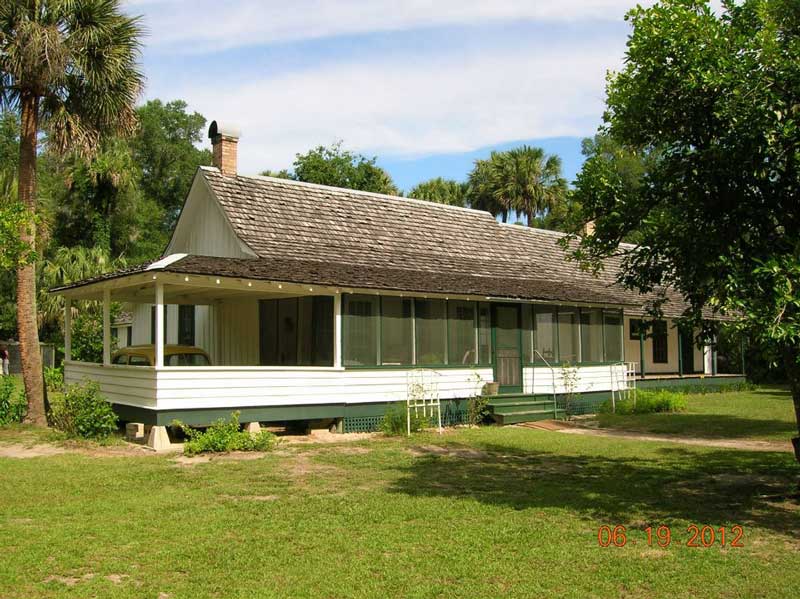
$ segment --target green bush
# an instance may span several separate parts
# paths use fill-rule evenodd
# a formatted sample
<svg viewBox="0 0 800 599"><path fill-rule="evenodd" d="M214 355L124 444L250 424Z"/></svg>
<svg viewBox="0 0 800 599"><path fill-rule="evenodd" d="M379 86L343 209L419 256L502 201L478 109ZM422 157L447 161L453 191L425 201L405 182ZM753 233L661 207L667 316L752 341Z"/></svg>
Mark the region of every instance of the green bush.
<svg viewBox="0 0 800 599"><path fill-rule="evenodd" d="M687 394L707 394L733 392L741 392L752 391L758 388L758 386L748 381L741 381L741 382L718 384L705 384L702 382L694 384L680 386L680 393ZM669 390L668 386L663 388L656 388L651 390Z"/></svg>
<svg viewBox="0 0 800 599"><path fill-rule="evenodd" d="M489 397L478 395L469 398L467 408L469 425L478 425L483 423L489 415L490 411L488 406L489 402Z"/></svg>
<svg viewBox="0 0 800 599"><path fill-rule="evenodd" d="M273 449L277 444L277 438L274 434L267 431L263 431L254 436L247 432L240 430L239 412L234 412L229 420L220 419L203 431L189 427L176 419L171 425L179 427L187 438L183 446L184 453L189 456L207 452L216 453L221 453L233 451L267 451Z"/></svg>
<svg viewBox="0 0 800 599"><path fill-rule="evenodd" d="M58 368L44 367L44 378L46 387L48 391L61 391L63 388L64 379L63 378L63 367Z"/></svg>
<svg viewBox="0 0 800 599"><path fill-rule="evenodd" d="M382 433L392 436L397 436L407 434L407 412L405 404L393 404L387 411L384 416L379 428ZM429 419L411 411L411 432L418 432L430 426Z"/></svg>
<svg viewBox="0 0 800 599"><path fill-rule="evenodd" d="M117 417L111 406L100 393L99 385L94 382L88 382L84 384L74 384L67 387L63 396L57 394L51 398L49 417L53 427L65 433L68 437L97 440L105 439L117 429Z"/></svg>
<svg viewBox="0 0 800 599"><path fill-rule="evenodd" d="M633 398L616 401L616 414L621 415L657 413L686 411L687 407L687 399L684 394L664 389L658 390L637 390L635 404ZM600 413L612 413L612 402L608 400L600 406Z"/></svg>
<svg viewBox="0 0 800 599"><path fill-rule="evenodd" d="M0 425L21 422L27 411L27 401L23 390L17 388L13 377L9 376L2 376L0 379Z"/></svg>

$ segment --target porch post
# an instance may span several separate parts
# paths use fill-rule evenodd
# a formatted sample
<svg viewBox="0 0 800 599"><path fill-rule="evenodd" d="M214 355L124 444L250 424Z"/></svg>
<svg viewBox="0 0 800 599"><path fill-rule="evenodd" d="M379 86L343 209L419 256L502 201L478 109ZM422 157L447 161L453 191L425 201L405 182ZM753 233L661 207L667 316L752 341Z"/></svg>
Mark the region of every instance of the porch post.
<svg viewBox="0 0 800 599"><path fill-rule="evenodd" d="M333 307L334 315L334 336L333 367L342 367L342 298L340 293L336 293L334 296L334 303Z"/></svg>
<svg viewBox="0 0 800 599"><path fill-rule="evenodd" d="M157 282L155 286L155 341L155 368L161 368L164 366L164 292L163 283Z"/></svg>
<svg viewBox="0 0 800 599"><path fill-rule="evenodd" d="M103 292L103 365L110 365L111 359L111 332L110 305L111 301L110 296L110 289L105 289Z"/></svg>
<svg viewBox="0 0 800 599"><path fill-rule="evenodd" d="M71 298L65 298L64 315L64 361L71 361Z"/></svg>

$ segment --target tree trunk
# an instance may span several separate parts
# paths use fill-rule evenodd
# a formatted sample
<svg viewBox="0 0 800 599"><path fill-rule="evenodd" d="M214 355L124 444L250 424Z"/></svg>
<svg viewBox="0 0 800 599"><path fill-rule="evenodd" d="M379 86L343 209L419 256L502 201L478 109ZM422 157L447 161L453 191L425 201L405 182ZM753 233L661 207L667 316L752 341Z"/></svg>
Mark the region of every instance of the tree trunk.
<svg viewBox="0 0 800 599"><path fill-rule="evenodd" d="M798 435L792 439L796 460L800 463L800 364L797 359L800 358L800 348L794 345L788 345L784 347L784 363L787 376L789 380L795 412L798 429Z"/></svg>
<svg viewBox="0 0 800 599"><path fill-rule="evenodd" d="M527 224L528 227L533 227L534 225L533 221L534 219L534 214L532 210L527 210L526 212Z"/></svg>
<svg viewBox="0 0 800 599"><path fill-rule="evenodd" d="M39 342L36 297L36 287L35 264L30 264L17 269L17 308L18 330L23 380L28 404L28 411L25 421L33 424L46 425L44 402L42 361ZM36 210L36 157L38 122L38 98L26 96L20 100L21 112L20 155L18 178L18 200L34 215ZM35 250L35 225L21 229L21 240Z"/></svg>

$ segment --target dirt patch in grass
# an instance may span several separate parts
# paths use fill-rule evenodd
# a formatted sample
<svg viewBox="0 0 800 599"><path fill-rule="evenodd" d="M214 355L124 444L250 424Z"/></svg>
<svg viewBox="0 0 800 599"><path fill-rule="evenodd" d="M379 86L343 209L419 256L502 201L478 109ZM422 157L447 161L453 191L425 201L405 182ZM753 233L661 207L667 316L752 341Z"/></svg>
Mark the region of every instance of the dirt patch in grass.
<svg viewBox="0 0 800 599"><path fill-rule="evenodd" d="M237 501L244 501L267 502L277 501L280 497L277 495L234 495L224 494L219 496L220 498L228 500Z"/></svg>
<svg viewBox="0 0 800 599"><path fill-rule="evenodd" d="M382 436L382 433L332 433L327 430L313 430L309 435L279 435L282 444L315 444L319 443L330 444L334 444L361 441L371 439Z"/></svg>
<svg viewBox="0 0 800 599"><path fill-rule="evenodd" d="M191 467L200 464L208 463L212 461L250 461L260 459L268 455L268 452L244 452L239 451L233 452L216 454L208 453L199 454L191 456L179 455L171 460L176 466L187 467Z"/></svg>
<svg viewBox="0 0 800 599"><path fill-rule="evenodd" d="M421 446L415 446L408 449L409 453L417 457L434 455L446 457L469 458L485 458L489 455L482 451L473 448L452 446L423 445Z"/></svg>
<svg viewBox="0 0 800 599"><path fill-rule="evenodd" d="M555 432L567 434L572 434L627 439L641 441L669 442L688 445L710 447L727 448L748 451L779 452L794 452L790 442L759 441L755 440L725 439L714 439L690 437L684 437L673 435L640 434L638 433L572 426L559 429Z"/></svg>
<svg viewBox="0 0 800 599"><path fill-rule="evenodd" d="M0 458L8 458L23 459L48 456L56 455L66 453L68 449L48 444L40 444L29 446L22 444L16 443L7 445L0 445Z"/></svg>

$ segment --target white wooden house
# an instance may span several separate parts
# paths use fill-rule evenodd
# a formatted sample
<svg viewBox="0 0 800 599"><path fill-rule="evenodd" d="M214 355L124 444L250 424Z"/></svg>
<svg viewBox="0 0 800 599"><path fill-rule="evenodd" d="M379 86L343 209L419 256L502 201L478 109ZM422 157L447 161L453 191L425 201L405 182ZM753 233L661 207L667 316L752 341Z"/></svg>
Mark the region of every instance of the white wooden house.
<svg viewBox="0 0 800 599"><path fill-rule="evenodd" d="M345 430L363 430L375 427L389 402L405 401L411 378L425 376L444 404L446 422L462 420L466 399L479 393L486 382L498 382L502 394L515 394L521 407L497 418L506 422L540 417L540 398L564 393L564 364L577 368L577 392L595 403L628 384L630 362L638 376L715 374L711 348L698 348L672 325L686 306L672 293L663 307L665 320L641 337L637 325L648 299L615 285L619 264L611 259L598 278L565 260L559 233L499 223L489 213L416 200L236 173L237 133L212 124L210 130L216 167L199 168L163 259L52 290L67 298L65 381L96 380L123 420L164 426L175 418L200 426L238 410L243 421L331 420ZM103 364L78 363L70 358L70 305L83 300L101 300L105 309L105 342ZM132 305L131 344L155 344L155 363L151 366L112 365L111 301ZM209 352L212 367L165 366L164 344L193 344Z"/></svg>

